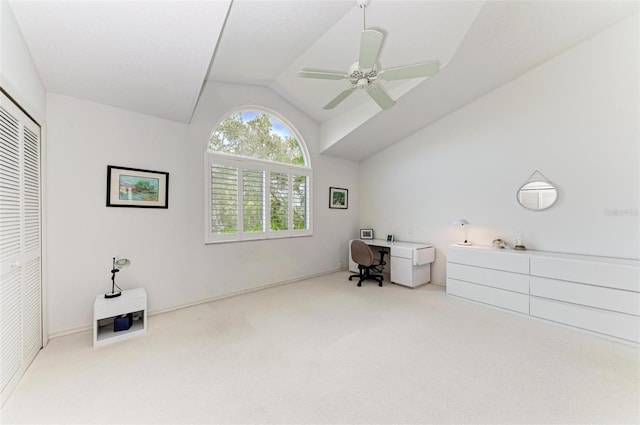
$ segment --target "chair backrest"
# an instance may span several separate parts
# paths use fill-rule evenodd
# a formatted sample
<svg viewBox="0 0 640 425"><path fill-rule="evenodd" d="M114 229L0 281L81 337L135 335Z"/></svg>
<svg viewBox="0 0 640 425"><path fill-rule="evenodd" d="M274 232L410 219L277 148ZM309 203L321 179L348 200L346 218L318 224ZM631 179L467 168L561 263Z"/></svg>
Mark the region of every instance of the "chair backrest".
<svg viewBox="0 0 640 425"><path fill-rule="evenodd" d="M368 245L362 241L356 239L351 242L351 257L354 262L360 265L368 267L372 265L374 261L374 257L372 252Z"/></svg>

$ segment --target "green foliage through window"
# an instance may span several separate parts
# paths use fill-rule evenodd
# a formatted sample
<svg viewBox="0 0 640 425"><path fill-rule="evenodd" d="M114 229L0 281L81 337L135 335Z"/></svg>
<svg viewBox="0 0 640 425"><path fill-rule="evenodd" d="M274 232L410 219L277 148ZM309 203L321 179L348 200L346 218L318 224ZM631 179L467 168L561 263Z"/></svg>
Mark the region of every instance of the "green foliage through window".
<svg viewBox="0 0 640 425"><path fill-rule="evenodd" d="M303 154L297 139L293 136L288 128L278 120L264 113L248 112L239 112L227 118L219 124L209 143L209 151L220 152L267 160L275 162L297 165L305 165Z"/></svg>

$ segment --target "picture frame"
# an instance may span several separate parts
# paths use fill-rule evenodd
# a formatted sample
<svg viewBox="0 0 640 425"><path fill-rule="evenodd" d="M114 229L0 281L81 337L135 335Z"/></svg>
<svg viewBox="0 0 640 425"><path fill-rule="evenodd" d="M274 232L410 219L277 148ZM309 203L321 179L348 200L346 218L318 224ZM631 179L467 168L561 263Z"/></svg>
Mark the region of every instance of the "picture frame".
<svg viewBox="0 0 640 425"><path fill-rule="evenodd" d="M392 234L388 234L387 237L387 242L393 242L394 240L394 236Z"/></svg>
<svg viewBox="0 0 640 425"><path fill-rule="evenodd" d="M373 229L360 229L360 239L373 239Z"/></svg>
<svg viewBox="0 0 640 425"><path fill-rule="evenodd" d="M108 207L160 208L168 209L168 201L169 173L166 172L107 165L107 182L106 205Z"/></svg>
<svg viewBox="0 0 640 425"><path fill-rule="evenodd" d="M329 208L336 209L348 209L348 189L334 187L330 187L329 196Z"/></svg>

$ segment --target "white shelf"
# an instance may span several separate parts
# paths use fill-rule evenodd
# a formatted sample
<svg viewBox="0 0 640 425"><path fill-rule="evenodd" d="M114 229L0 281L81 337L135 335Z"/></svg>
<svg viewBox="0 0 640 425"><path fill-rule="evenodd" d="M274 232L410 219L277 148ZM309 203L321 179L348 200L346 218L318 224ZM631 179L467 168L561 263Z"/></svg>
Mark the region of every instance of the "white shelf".
<svg viewBox="0 0 640 425"><path fill-rule="evenodd" d="M147 326L147 298L145 288L136 288L138 289L124 290L119 297L107 299L102 294L97 296L94 304L93 343L94 348L100 346L132 338L146 333ZM113 321L117 317L134 312L140 318L137 320L132 320L132 326L127 330L114 332ZM99 326L100 322L104 322L106 320L108 323Z"/></svg>

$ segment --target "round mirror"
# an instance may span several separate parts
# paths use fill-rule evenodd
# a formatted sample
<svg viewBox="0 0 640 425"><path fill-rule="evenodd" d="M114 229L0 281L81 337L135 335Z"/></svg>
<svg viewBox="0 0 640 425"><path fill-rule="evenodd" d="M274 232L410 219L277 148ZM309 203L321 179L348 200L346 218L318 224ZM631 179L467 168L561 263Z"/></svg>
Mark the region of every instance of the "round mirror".
<svg viewBox="0 0 640 425"><path fill-rule="evenodd" d="M519 203L524 207L531 210L538 211L544 210L549 208L557 202L559 194L557 188L547 181L532 181L526 183L518 190L517 197Z"/></svg>

